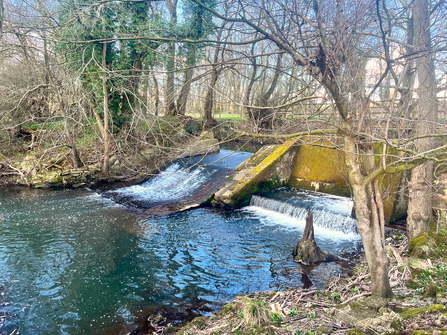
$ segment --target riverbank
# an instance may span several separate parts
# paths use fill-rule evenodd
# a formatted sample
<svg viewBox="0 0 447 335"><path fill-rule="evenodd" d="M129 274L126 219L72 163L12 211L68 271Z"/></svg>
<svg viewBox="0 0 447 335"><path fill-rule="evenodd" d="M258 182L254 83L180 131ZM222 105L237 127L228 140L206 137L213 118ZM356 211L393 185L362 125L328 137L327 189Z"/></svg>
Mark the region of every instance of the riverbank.
<svg viewBox="0 0 447 335"><path fill-rule="evenodd" d="M86 125L74 135L74 139L70 142L60 133L64 127L63 121L22 124L18 129L11 129L0 136L0 186L15 185L27 186L34 188L73 188L99 186L124 182L134 184L151 177L155 173L159 172L169 162L181 156L188 146L192 143L196 143L201 136L200 132L201 126L199 121L189 117L170 117L154 118L139 122L130 133L111 133L112 142L108 150L109 157L107 171L103 168L104 156L104 146L99 127L94 119L89 119Z"/></svg>
<svg viewBox="0 0 447 335"><path fill-rule="evenodd" d="M371 296L369 271L365 259L360 260L354 267L352 276L344 278L339 277L328 280L323 289L310 289L297 288L281 291L264 291L239 296L212 315L196 317L185 326L179 327L169 323L167 318L154 314L147 319L153 329L137 334L178 334L182 335L251 334L348 334L352 335L399 334L423 335L430 334L447 334L447 301L445 294L447 287L446 237L444 228L438 226L438 232L431 232L434 239L429 238L417 247L414 241L409 244L406 236L398 232L389 232L386 240L391 268L389 274L394 297L389 300ZM418 258L421 249L433 243L437 243L427 259Z"/></svg>

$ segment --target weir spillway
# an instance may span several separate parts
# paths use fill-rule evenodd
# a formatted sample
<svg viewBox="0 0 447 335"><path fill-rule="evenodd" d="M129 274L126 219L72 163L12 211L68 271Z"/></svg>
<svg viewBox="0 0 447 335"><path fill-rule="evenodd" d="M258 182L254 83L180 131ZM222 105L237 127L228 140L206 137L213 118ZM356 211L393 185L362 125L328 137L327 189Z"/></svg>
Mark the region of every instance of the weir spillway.
<svg viewBox="0 0 447 335"><path fill-rule="evenodd" d="M334 196L316 192L295 189L287 187L263 193L262 195L253 195L251 200L250 205L285 215L300 222L304 222L309 211L313 211L314 223L317 230L318 228L354 236L357 235L357 220L351 217L353 203L351 199L342 197Z"/></svg>

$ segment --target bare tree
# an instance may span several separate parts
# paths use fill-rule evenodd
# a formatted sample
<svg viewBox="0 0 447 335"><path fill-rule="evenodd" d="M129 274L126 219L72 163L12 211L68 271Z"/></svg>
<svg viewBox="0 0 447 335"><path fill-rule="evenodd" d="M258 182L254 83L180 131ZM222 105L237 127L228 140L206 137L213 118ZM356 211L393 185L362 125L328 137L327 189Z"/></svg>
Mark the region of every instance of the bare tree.
<svg viewBox="0 0 447 335"><path fill-rule="evenodd" d="M435 134L435 126L437 111L436 82L431 45L430 20L429 4L427 0L415 0L413 3L413 16L415 40L415 51L417 54L416 65L418 80L417 94L419 99L416 107L415 128L415 136L421 138L414 141L416 152L428 152L434 148L434 139L425 135ZM432 214L433 171L434 161L427 161L412 170L409 186L409 201L407 226L410 239L420 235L428 230Z"/></svg>
<svg viewBox="0 0 447 335"><path fill-rule="evenodd" d="M386 144L377 161L374 149L379 134L371 114L371 105L372 97L389 73L392 63L389 46L391 27L386 25L382 18L382 2L378 0L374 2L335 0L330 4L316 0L310 3L286 3L279 1L261 1L260 5L250 1L244 1L244 9L233 16L229 15L225 16L215 10L208 8L215 15L225 21L242 23L255 34L259 34L292 57L296 65L303 68L320 83L332 98L340 119L338 133L342 139L345 158L345 165L354 200L359 232L362 238L366 256L370 268L372 280L372 294L384 297L392 295L388 274L388 263L384 235L384 213L382 197L377 178L384 173L393 173L413 169L425 160L416 154L393 163L386 162ZM372 88L366 89L366 65L367 61L384 54L388 65L383 69ZM255 20L256 14L260 12L261 20ZM284 21L288 22L280 29L280 24ZM404 146L395 149L406 151ZM375 35L374 31L381 31L380 35ZM332 12L331 8L336 8L336 14ZM427 152L428 148L418 149Z"/></svg>

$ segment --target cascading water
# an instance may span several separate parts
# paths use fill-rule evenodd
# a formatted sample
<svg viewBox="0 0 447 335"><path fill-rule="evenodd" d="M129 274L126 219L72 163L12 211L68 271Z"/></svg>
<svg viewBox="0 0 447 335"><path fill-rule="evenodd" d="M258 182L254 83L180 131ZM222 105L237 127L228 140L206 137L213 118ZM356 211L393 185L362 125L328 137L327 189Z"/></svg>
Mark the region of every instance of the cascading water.
<svg viewBox="0 0 447 335"><path fill-rule="evenodd" d="M102 195L113 199L120 203L128 204L142 208L148 208L163 204L185 200L195 196L205 189L209 189L216 185L220 185L224 183L229 173L245 160L253 154L242 152L235 152L221 149L219 153L212 153L205 156L199 156L186 158L178 160L162 172L151 179L141 184L117 189L106 192Z"/></svg>
<svg viewBox="0 0 447 335"><path fill-rule="evenodd" d="M253 195L249 205L282 214L295 219L299 222L304 223L308 210L313 212L315 230L322 229L353 236L357 235L357 221L350 216L352 209L352 201L347 198L332 196L316 192L296 190L289 188L282 188L274 191L263 193L263 196Z"/></svg>

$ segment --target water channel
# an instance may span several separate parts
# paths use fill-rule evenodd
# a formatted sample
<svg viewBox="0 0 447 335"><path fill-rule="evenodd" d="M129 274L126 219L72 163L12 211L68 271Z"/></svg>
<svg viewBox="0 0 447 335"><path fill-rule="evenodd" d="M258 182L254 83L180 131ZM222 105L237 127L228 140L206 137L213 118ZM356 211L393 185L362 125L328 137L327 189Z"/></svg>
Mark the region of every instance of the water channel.
<svg viewBox="0 0 447 335"><path fill-rule="evenodd" d="M104 329L123 323L131 323L139 312L147 307L156 305L181 306L200 303L215 308L241 293L300 286L311 281L313 286L320 287L325 280L343 271L341 265L336 263L321 264L309 273L303 274L300 265L292 261L291 250L301 236L304 226L304 220L282 212L253 205L237 210L227 210L212 208L200 208L164 217L154 217L130 211L103 194L86 189L68 190L40 190L20 188L0 189L0 282L6 303L0 310L0 330L10 333L17 328L16 334L99 334ZM336 232L327 226L316 229L316 240L324 251L339 255L359 251L361 247L360 237L351 230ZM129 190L141 195L141 186ZM331 206L338 207L331 198Z"/></svg>

